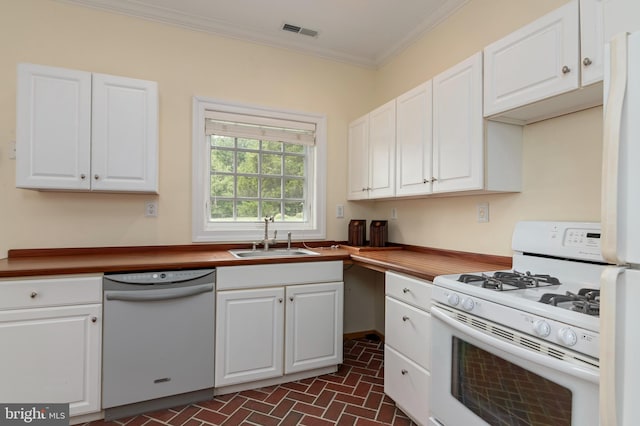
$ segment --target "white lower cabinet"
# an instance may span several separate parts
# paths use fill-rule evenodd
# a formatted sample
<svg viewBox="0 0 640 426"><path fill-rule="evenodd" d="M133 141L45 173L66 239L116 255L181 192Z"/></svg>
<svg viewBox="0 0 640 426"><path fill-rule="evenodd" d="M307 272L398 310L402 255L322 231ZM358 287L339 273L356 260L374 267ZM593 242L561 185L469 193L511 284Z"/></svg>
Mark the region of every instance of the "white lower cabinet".
<svg viewBox="0 0 640 426"><path fill-rule="evenodd" d="M307 268L300 264L282 265L261 265L218 268L218 288L216 306L216 341L215 384L216 388L274 378L335 365L342 363L343 301L342 262L328 262L331 266L324 266L320 262ZM328 282L296 284L294 280L302 282L315 279L332 279Z"/></svg>
<svg viewBox="0 0 640 426"><path fill-rule="evenodd" d="M71 417L100 411L101 389L101 338L102 332L101 277L74 277L68 278L0 281L0 292L3 296L0 305L0 341L2 345L0 352L0 399L3 403L68 403Z"/></svg>
<svg viewBox="0 0 640 426"><path fill-rule="evenodd" d="M420 425L428 424L430 408L431 332L431 315L429 311L432 283L392 272L387 272L385 287L385 340L384 371L384 391L396 404L399 408Z"/></svg>

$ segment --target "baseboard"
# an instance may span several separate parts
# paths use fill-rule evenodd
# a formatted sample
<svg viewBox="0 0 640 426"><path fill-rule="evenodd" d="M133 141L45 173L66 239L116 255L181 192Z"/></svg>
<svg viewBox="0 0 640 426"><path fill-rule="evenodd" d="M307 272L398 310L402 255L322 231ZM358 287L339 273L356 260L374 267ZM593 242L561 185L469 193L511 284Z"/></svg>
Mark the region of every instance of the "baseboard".
<svg viewBox="0 0 640 426"><path fill-rule="evenodd" d="M371 338L373 336L383 342L384 342L384 335L376 330L366 330L368 331L363 331L348 333L343 334L343 341L350 340L367 338Z"/></svg>

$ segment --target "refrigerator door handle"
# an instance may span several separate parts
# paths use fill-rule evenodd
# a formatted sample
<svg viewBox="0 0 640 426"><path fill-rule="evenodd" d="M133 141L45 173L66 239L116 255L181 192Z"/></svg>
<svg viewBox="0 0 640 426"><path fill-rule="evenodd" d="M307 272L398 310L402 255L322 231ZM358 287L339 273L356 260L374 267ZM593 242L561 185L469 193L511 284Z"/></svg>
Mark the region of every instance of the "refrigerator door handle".
<svg viewBox="0 0 640 426"><path fill-rule="evenodd" d="M617 406L619 402L616 397L616 376L615 365L616 351L616 306L618 277L625 271L625 267L611 266L604 269L601 275L600 320L600 383L599 392L600 426L618 426L617 419Z"/></svg>
<svg viewBox="0 0 640 426"><path fill-rule="evenodd" d="M618 260L617 245L617 239L618 225L617 221L618 199L619 142L623 108L627 86L627 33L623 33L614 37L610 43L609 74L609 89L604 111L602 190L601 220L602 232L601 246L603 258L609 263L614 264L624 263Z"/></svg>

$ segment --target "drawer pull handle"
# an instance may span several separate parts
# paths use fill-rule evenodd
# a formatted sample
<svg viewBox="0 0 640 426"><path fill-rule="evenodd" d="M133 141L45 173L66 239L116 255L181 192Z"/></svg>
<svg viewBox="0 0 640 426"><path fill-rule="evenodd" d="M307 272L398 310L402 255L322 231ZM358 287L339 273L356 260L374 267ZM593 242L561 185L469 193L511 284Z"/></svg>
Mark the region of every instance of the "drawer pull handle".
<svg viewBox="0 0 640 426"><path fill-rule="evenodd" d="M31 292L30 296L32 299L36 297L39 294L35 291L34 291L32 292Z"/></svg>
<svg viewBox="0 0 640 426"><path fill-rule="evenodd" d="M93 316L92 318L91 316L91 321L92 323L96 323L97 321L97 317Z"/></svg>
<svg viewBox="0 0 640 426"><path fill-rule="evenodd" d="M410 319L409 317L405 315L405 316L402 317L402 320L405 322L409 320Z"/></svg>
<svg viewBox="0 0 640 426"><path fill-rule="evenodd" d="M401 372L402 375L404 375L408 374L408 371L406 369L402 369Z"/></svg>
<svg viewBox="0 0 640 426"><path fill-rule="evenodd" d="M403 293L407 294L406 293L410 292L410 289L408 288L403 288L402 292L403 290Z"/></svg>

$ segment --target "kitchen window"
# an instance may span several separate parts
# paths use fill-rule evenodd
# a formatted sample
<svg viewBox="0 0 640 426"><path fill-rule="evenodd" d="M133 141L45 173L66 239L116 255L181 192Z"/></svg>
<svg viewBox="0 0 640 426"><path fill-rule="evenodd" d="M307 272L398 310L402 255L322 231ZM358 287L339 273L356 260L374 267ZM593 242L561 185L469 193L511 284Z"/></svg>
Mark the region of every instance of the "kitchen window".
<svg viewBox="0 0 640 426"><path fill-rule="evenodd" d="M292 232L294 239L325 239L325 206L326 117L319 115L222 102L196 97L194 101L193 162L193 241L259 241L263 236L264 217L273 217L277 231Z"/></svg>

